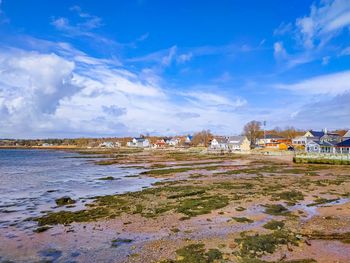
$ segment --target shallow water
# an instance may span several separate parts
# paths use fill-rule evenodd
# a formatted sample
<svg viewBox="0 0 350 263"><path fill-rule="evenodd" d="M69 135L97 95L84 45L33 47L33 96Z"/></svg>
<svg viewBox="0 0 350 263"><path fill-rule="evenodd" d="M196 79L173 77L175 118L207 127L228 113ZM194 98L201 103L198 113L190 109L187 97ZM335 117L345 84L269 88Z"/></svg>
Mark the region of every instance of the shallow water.
<svg viewBox="0 0 350 263"><path fill-rule="evenodd" d="M22 223L23 219L30 217L42 215L43 211L57 211L61 209L70 210L82 209L87 198L95 196L136 191L149 186L157 180L152 178L136 177L126 177L132 175L137 175L144 170L132 168L121 168L116 165L106 166L95 165L90 155L85 158L68 158L78 156L78 154L69 152L44 150L19 150L0 150L0 228L6 228L9 224ZM56 208L55 199L63 196L69 196L78 201L73 208ZM115 180L98 180L100 177L114 176Z"/></svg>

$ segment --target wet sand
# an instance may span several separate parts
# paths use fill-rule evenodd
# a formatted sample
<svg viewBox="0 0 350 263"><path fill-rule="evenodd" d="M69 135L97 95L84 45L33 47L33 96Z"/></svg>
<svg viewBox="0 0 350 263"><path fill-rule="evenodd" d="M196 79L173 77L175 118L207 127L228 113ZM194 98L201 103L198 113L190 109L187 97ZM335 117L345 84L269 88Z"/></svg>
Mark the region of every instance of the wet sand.
<svg viewBox="0 0 350 263"><path fill-rule="evenodd" d="M122 208L124 212L110 218L110 214L119 207L109 203L103 205L108 213L94 220L86 218L84 222L74 222L67 224L51 224L49 229L41 233L32 232L37 228L36 221L27 229L23 230L14 225L0 229L0 260L13 260L17 262L35 262L41 260L49 260L56 262L154 262L165 260L187 260L176 251L192 244L204 244L206 249L216 249L220 251L223 262L247 262L254 259L269 261L311 259L315 262L349 262L350 254L350 245L346 236L350 231L350 167L322 165L294 165L289 158L248 155L210 155L197 152L165 152L148 151L139 153L129 153L122 157L110 158L110 165L115 166L135 165L144 167L148 172L139 176L156 177L163 183L153 185L154 192L139 192L134 195L120 196L129 206L140 205L144 210ZM271 242L276 244L272 252L259 251L259 244L244 243L246 236L258 235L269 236ZM224 203L203 210L203 200L213 200L225 196ZM273 220L283 221L285 225L282 229L273 230L264 228L265 224ZM267 213L267 207L271 204L284 206L288 211ZM286 242L275 241L273 237L280 231L292 238ZM241 246L251 246L260 253L247 253ZM173 169L168 174L161 170ZM187 166L188 170L178 170ZM178 189L175 194L172 189ZM96 203L97 208L102 204ZM243 218L243 222L236 221Z"/></svg>

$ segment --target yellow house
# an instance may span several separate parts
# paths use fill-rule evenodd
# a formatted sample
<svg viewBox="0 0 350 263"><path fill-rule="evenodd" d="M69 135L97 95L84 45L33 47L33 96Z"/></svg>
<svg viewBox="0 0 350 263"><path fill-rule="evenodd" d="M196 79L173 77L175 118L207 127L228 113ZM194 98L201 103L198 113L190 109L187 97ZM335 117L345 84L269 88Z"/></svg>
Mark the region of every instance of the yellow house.
<svg viewBox="0 0 350 263"><path fill-rule="evenodd" d="M229 136L227 140L228 142L229 149L230 149L233 151L241 151L243 152L250 151L250 142L246 136Z"/></svg>

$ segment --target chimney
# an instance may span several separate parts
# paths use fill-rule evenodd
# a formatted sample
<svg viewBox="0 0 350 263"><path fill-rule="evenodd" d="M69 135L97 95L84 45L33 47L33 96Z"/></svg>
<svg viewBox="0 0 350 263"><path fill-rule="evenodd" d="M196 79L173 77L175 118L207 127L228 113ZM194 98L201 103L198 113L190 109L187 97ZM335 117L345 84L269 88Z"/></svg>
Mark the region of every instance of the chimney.
<svg viewBox="0 0 350 263"><path fill-rule="evenodd" d="M326 127L325 129L324 127L324 134L327 135L327 131L328 132Z"/></svg>

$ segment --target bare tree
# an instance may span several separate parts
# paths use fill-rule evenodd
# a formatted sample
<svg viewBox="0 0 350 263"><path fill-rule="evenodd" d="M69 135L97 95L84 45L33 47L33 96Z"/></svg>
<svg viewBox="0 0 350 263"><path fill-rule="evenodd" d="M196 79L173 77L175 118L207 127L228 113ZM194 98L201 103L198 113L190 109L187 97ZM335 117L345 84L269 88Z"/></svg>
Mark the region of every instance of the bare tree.
<svg viewBox="0 0 350 263"><path fill-rule="evenodd" d="M244 126L243 132L245 136L249 139L251 143L251 147L254 147L256 143L256 139L261 135L261 122L259 122L254 120L252 121L251 121Z"/></svg>
<svg viewBox="0 0 350 263"><path fill-rule="evenodd" d="M298 131L293 127L291 126L287 126L281 133L284 137L288 139L292 139L296 137L298 135Z"/></svg>
<svg viewBox="0 0 350 263"><path fill-rule="evenodd" d="M203 130L203 131L195 133L192 139L192 144L196 146L201 145L205 146L206 148L209 144L209 143L213 137L213 136L210 131L211 130Z"/></svg>

